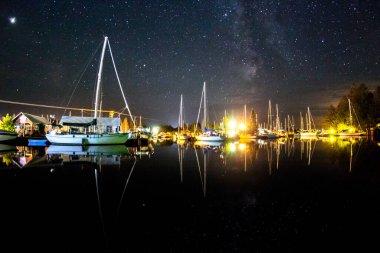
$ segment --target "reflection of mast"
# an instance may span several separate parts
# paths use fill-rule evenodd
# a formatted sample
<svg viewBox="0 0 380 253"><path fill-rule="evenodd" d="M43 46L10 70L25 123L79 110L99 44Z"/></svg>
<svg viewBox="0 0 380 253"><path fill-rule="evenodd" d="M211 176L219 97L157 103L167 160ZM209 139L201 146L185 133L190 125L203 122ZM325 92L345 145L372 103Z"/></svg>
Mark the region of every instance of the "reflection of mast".
<svg viewBox="0 0 380 253"><path fill-rule="evenodd" d="M198 167L198 169L202 186L202 190L204 195L205 198L206 196L206 155L204 152L204 168L203 179L202 176L201 170L198 154L196 148L194 148Z"/></svg>
<svg viewBox="0 0 380 253"><path fill-rule="evenodd" d="M271 169L272 163L272 146L270 142L269 141L267 147L267 151L268 163L269 175L271 175L272 171L272 167ZM269 146L271 147L268 147Z"/></svg>
<svg viewBox="0 0 380 253"><path fill-rule="evenodd" d="M177 145L178 147L179 164L180 166L180 172L181 184L183 181L183 166L184 150L179 146L181 145Z"/></svg>
<svg viewBox="0 0 380 253"><path fill-rule="evenodd" d="M101 221L103 233L106 238L106 234L104 221L103 217L101 201L100 197L99 182L98 168L96 166L94 171L96 190L98 206L100 219ZM99 171L101 171L101 155L99 158Z"/></svg>
<svg viewBox="0 0 380 253"><path fill-rule="evenodd" d="M281 149L279 141L277 141L276 144L277 145L276 150L276 167L278 170L279 166L279 162L280 150L280 147Z"/></svg>
<svg viewBox="0 0 380 253"><path fill-rule="evenodd" d="M136 157L135 160L130 172L126 181L123 191L122 195L120 199L117 213L119 214L120 208L121 208L121 204L122 204L125 193L130 179L133 171L135 167L137 161Z"/></svg>
<svg viewBox="0 0 380 253"><path fill-rule="evenodd" d="M352 170L352 162L353 152L352 145L352 141L350 141L350 165L349 170L350 174Z"/></svg>

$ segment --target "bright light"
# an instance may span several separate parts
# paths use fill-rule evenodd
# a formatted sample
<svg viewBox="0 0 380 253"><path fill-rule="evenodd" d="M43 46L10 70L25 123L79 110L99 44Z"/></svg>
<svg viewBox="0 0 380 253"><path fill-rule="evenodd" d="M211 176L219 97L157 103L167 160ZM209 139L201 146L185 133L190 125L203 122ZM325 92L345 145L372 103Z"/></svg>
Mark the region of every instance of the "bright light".
<svg viewBox="0 0 380 253"><path fill-rule="evenodd" d="M329 131L330 134L335 134L336 132L336 130L332 128L330 128Z"/></svg>
<svg viewBox="0 0 380 253"><path fill-rule="evenodd" d="M16 22L16 17L11 17L10 16L9 21L11 24L15 24Z"/></svg>
<svg viewBox="0 0 380 253"><path fill-rule="evenodd" d="M354 127L350 127L348 131L350 132L348 133L354 133L355 132L355 128Z"/></svg>
<svg viewBox="0 0 380 253"><path fill-rule="evenodd" d="M235 130L229 130L228 133L228 137L233 137L237 135L235 134L237 134Z"/></svg>
<svg viewBox="0 0 380 253"><path fill-rule="evenodd" d="M229 151L231 152L235 152L236 151L236 147L235 143L229 143L228 148Z"/></svg>
<svg viewBox="0 0 380 253"><path fill-rule="evenodd" d="M228 125L229 129L234 130L236 129L237 125L236 121L234 120L232 120L228 122Z"/></svg>
<svg viewBox="0 0 380 253"><path fill-rule="evenodd" d="M335 143L337 140L335 136L330 136L329 139L330 144L331 143Z"/></svg>
<svg viewBox="0 0 380 253"><path fill-rule="evenodd" d="M239 146L239 150L244 151L246 148L246 144L244 143L240 143Z"/></svg>
<svg viewBox="0 0 380 253"><path fill-rule="evenodd" d="M152 133L154 134L158 134L159 130L159 127L156 126L152 128Z"/></svg>
<svg viewBox="0 0 380 253"><path fill-rule="evenodd" d="M243 131L247 129L246 125L242 123L240 124L239 125L239 130Z"/></svg>

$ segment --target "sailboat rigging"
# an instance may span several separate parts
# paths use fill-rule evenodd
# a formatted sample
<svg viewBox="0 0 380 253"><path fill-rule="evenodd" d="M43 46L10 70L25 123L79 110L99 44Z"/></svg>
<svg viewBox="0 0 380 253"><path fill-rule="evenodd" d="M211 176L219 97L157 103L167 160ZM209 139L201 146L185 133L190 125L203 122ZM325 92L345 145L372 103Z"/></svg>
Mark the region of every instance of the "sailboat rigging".
<svg viewBox="0 0 380 253"><path fill-rule="evenodd" d="M106 49L108 47L111 58L117 79L124 102L134 126L136 126L135 121L133 118L124 93L116 67L111 48L110 43L107 36L105 36L103 44L97 77L96 91L94 109L94 117L62 117L61 122L64 125L71 127L73 126L82 128L84 131L79 132L59 133L55 131L50 132L46 136L50 143L61 145L100 145L121 144L125 144L128 139L131 138L131 133L120 133L120 118L107 118L101 117L101 108L102 104L101 95L101 86L103 66Z"/></svg>
<svg viewBox="0 0 380 253"><path fill-rule="evenodd" d="M225 136L221 135L221 134L214 130L208 130L207 127L207 108L206 89L206 82L204 82L202 93L199 110L197 118L197 125L198 123L201 110L202 101L203 99L203 119L201 125L203 133L199 135L196 136L196 140L201 141L223 141L225 140Z"/></svg>

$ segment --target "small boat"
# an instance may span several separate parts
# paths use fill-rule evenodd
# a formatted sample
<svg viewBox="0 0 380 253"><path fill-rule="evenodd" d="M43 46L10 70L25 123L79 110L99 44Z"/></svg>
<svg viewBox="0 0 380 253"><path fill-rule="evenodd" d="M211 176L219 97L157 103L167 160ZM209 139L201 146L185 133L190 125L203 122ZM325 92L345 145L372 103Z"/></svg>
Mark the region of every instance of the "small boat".
<svg viewBox="0 0 380 253"><path fill-rule="evenodd" d="M28 146L47 146L48 142L46 138L44 137L31 137L29 138L28 139Z"/></svg>
<svg viewBox="0 0 380 253"><path fill-rule="evenodd" d="M12 132L8 131L0 130L0 142L3 142L13 140L17 138L17 136L18 136L16 132Z"/></svg>

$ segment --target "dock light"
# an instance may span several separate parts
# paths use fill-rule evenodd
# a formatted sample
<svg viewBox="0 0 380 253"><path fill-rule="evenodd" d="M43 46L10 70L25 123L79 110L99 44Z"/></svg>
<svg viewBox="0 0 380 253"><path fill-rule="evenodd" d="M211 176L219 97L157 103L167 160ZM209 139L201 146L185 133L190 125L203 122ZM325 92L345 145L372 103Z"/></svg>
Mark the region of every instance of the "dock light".
<svg viewBox="0 0 380 253"><path fill-rule="evenodd" d="M349 133L354 133L355 132L355 128L353 127L351 127L348 129Z"/></svg>
<svg viewBox="0 0 380 253"><path fill-rule="evenodd" d="M246 148L246 144L244 143L240 143L239 145L239 149L240 151L244 151Z"/></svg>
<svg viewBox="0 0 380 253"><path fill-rule="evenodd" d="M231 129L231 130L228 131L228 137L235 137L237 133L236 132L236 131Z"/></svg>
<svg viewBox="0 0 380 253"><path fill-rule="evenodd" d="M246 125L242 123L240 124L239 125L239 130L244 131L247 129Z"/></svg>
<svg viewBox="0 0 380 253"><path fill-rule="evenodd" d="M329 139L330 144L331 143L335 143L337 140L338 139L334 136L330 136Z"/></svg>
<svg viewBox="0 0 380 253"><path fill-rule="evenodd" d="M329 131L330 134L335 134L336 132L336 130L332 128L330 128Z"/></svg>
<svg viewBox="0 0 380 253"><path fill-rule="evenodd" d="M237 125L236 121L234 120L230 120L228 123L228 125L229 129L234 130L236 129Z"/></svg>
<svg viewBox="0 0 380 253"><path fill-rule="evenodd" d="M159 130L159 127L156 126L152 128L152 134L156 134L154 135L158 134Z"/></svg>
<svg viewBox="0 0 380 253"><path fill-rule="evenodd" d="M229 143L228 146L228 150L231 152L235 152L236 151L236 147L235 143Z"/></svg>

